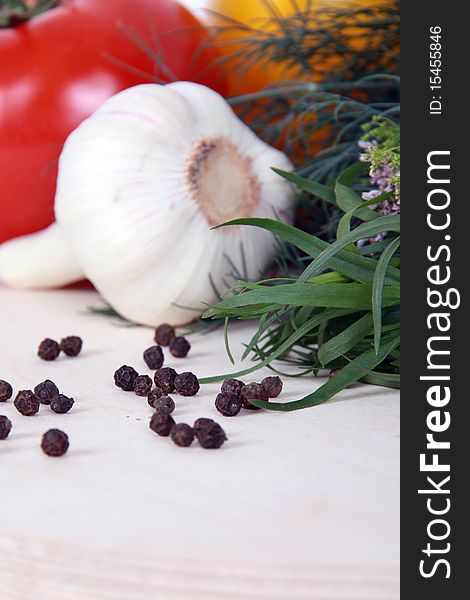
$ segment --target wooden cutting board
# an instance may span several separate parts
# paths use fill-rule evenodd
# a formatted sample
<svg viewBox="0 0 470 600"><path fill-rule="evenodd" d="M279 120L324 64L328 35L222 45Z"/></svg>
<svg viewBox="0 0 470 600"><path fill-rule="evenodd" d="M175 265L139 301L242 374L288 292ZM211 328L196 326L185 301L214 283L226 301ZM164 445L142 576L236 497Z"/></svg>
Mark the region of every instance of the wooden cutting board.
<svg viewBox="0 0 470 600"><path fill-rule="evenodd" d="M399 530L399 397L397 392L370 386L355 386L324 405L295 413L247 412L230 419L218 415L213 404L218 385L204 386L196 398L177 398L176 421L191 423L200 415L217 419L226 430L229 440L219 451L204 450L196 444L184 450L157 436L147 428L151 410L144 399L119 391L113 384L113 371L122 364L132 365L142 373L149 373L140 355L152 342L152 331L145 328L125 328L106 318L87 314L87 306L100 304L97 295L90 291L22 292L0 289L0 378L9 380L16 390L30 388L45 378L53 379L65 393L77 401L70 414L57 415L43 406L36 417L22 417L10 402L0 404L0 413L10 417L14 427L8 440L0 442L0 477L2 516L0 523L0 598L7 600L84 600L233 599L398 600ZM186 359L167 358L166 365L205 376L232 370L224 350L222 331L191 336L192 350ZM81 335L85 349L78 358L61 358L52 364L41 361L34 355L39 341L45 337L59 338L66 335ZM45 456L38 447L43 431L56 426L69 433L71 445L67 456L56 459ZM291 400L304 396L323 381L314 378L286 379L282 399ZM233 328L232 343L236 355L253 330L251 324ZM253 375L257 381L268 372Z"/></svg>

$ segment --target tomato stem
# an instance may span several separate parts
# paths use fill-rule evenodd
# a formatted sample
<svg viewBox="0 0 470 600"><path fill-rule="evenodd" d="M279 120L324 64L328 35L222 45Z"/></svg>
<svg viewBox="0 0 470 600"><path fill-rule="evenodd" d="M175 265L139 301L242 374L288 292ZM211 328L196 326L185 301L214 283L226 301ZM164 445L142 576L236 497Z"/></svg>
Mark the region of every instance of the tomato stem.
<svg viewBox="0 0 470 600"><path fill-rule="evenodd" d="M38 15L59 5L60 0L0 0L0 28L5 28L14 27Z"/></svg>

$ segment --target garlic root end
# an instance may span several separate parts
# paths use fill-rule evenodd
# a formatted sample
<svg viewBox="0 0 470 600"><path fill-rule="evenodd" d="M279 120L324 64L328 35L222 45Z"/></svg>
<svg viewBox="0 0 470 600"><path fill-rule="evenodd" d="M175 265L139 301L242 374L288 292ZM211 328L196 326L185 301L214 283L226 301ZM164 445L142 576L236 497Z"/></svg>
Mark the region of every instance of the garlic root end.
<svg viewBox="0 0 470 600"><path fill-rule="evenodd" d="M46 229L39 232L10 240L0 246L0 281L12 287L30 289L50 288L63 286L80 280L84 278L83 272L75 257L62 229L58 224L54 223Z"/></svg>

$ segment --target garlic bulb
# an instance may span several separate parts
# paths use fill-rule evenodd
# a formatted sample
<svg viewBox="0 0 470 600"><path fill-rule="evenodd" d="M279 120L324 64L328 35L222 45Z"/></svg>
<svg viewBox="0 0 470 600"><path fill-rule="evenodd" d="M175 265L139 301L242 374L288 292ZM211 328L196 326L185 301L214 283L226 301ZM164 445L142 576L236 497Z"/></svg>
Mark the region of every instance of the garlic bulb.
<svg viewBox="0 0 470 600"><path fill-rule="evenodd" d="M235 268L247 278L256 278L273 257L275 242L269 233L249 227L237 226L212 230L213 226L235 218L252 216L290 219L292 192L288 183L272 171L271 166L289 170L292 166L284 154L266 144L238 119L222 97L208 88L194 83L177 82L168 85L148 84L130 88L109 99L70 135L61 154L55 203L56 223L44 232L8 242L0 248L0 280L21 287L44 287L60 285L85 277L89 278L106 300L123 316L138 323L154 326L162 322L181 324L189 322L205 309L205 304L217 300L210 280L222 291L224 278Z"/></svg>

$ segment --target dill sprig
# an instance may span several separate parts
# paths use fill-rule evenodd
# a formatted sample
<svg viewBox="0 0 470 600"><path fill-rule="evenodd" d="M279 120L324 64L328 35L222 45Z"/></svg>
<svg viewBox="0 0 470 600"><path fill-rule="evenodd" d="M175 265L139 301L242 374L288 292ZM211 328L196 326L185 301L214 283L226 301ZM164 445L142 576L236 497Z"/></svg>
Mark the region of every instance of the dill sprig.
<svg viewBox="0 0 470 600"><path fill-rule="evenodd" d="M286 152L302 175L314 181L330 183L348 166L357 160L357 140L362 135L362 126L380 115L396 121L399 117L399 35L400 23L398 0L385 0L382 5L366 8L352 4L346 6L326 8L311 0L303 10L292 0L292 13L281 16L269 0L263 0L271 16L250 24L243 24L219 15L220 25L214 27L208 43L223 46L225 55L216 63L230 68L231 75L242 79L249 70L278 63L284 67L289 76L289 81L281 81L263 90L229 99L238 113L264 140L281 148Z"/></svg>
<svg viewBox="0 0 470 600"><path fill-rule="evenodd" d="M219 59L218 65L228 64L238 69L240 79L253 65L260 69L265 65L282 64L292 73L293 78L311 81L354 81L368 74L387 72L396 74L399 64L399 47L400 13L398 0L386 0L380 5L366 8L353 2L340 6L327 7L312 0L301 10L295 0L291 1L292 9L287 15L281 15L270 0L262 0L268 14L266 18L254 20L250 23L242 23L220 14L212 13L220 24L213 26L209 43L224 48L224 56Z"/></svg>

